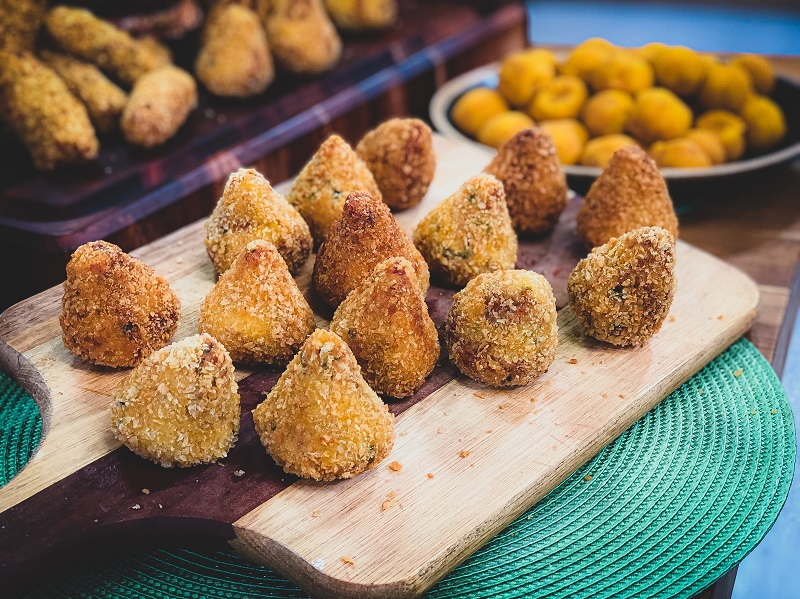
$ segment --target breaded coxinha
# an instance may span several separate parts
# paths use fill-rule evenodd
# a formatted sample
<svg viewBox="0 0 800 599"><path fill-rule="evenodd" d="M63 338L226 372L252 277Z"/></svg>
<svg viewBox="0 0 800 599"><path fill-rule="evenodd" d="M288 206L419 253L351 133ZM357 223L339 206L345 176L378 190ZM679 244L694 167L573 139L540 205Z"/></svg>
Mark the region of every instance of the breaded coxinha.
<svg viewBox="0 0 800 599"><path fill-rule="evenodd" d="M550 135L540 127L521 131L500 147L495 157L486 168L485 172L494 176L502 183L505 191L508 209L515 231L521 235L547 233L553 229L567 203L567 183L559 162L556 148Z"/></svg>
<svg viewBox="0 0 800 599"><path fill-rule="evenodd" d="M367 2L360 0L326 0L326 6L331 16L338 26L345 30L359 31L373 29L379 29L391 26L396 19L398 10L397 0L371 0Z"/></svg>
<svg viewBox="0 0 800 599"><path fill-rule="evenodd" d="M413 265L406 258L392 257L378 264L368 279L350 293L337 309L330 324L330 330L340 336L349 346L361 367L364 378L377 393L399 398L411 395L421 386L436 364L440 351L437 331L421 292Z"/></svg>
<svg viewBox="0 0 800 599"><path fill-rule="evenodd" d="M236 363L286 364L315 328L315 320L312 310L291 275L282 257L273 244L263 240L257 240L249 243L226 272L222 274L214 287L201 304L198 327L200 332L209 333L223 343Z"/></svg>
<svg viewBox="0 0 800 599"><path fill-rule="evenodd" d="M299 212L308 224L316 249L322 244L332 226L341 217L346 198L355 191L365 192L377 200L383 199L377 184L368 168L345 141L337 135L331 135L320 147L310 161L299 174L287 199Z"/></svg>
<svg viewBox="0 0 800 599"><path fill-rule="evenodd" d="M675 258L675 240L670 232L660 227L643 227L624 234L596 248L574 268L568 280L568 298L571 309L587 334L599 340L620 346L641 345L658 332L671 307L676 287L674 274Z"/></svg>
<svg viewBox="0 0 800 599"><path fill-rule="evenodd" d="M604 171L592 185L577 215L577 233L588 249L604 244L612 238L642 227L655 226L665 228L674 238L678 237L678 222L666 183L653 160L639 146L627 146L616 151Z"/></svg>
<svg viewBox="0 0 800 599"><path fill-rule="evenodd" d="M295 272L302 267L311 252L312 240L308 226L298 211L281 195L276 192L262 175L253 169L241 169L230 175L222 196L205 225L205 245L209 256L216 270L221 273L227 270L248 243L257 239L262 239L273 244L286 262L290 272Z"/></svg>
<svg viewBox="0 0 800 599"><path fill-rule="evenodd" d="M133 366L152 353L168 343L177 329L180 312L180 301L166 280L141 261L126 254L118 246L102 241L96 241L82 245L76 250L68 264L60 320L64 345L73 353L94 364L113 367Z"/></svg>
<svg viewBox="0 0 800 599"><path fill-rule="evenodd" d="M114 436L135 453L165 467L179 466L184 467L213 462L225 457L237 439L240 422L240 398L231 359L222 344L207 334L193 336L163 348L151 355L136 367L115 391L111 409L111 425Z"/></svg>
<svg viewBox="0 0 800 599"><path fill-rule="evenodd" d="M271 0L265 15L265 27L276 61L285 68L295 73L308 74L317 74L332 69L339 61L342 51L342 42L323 5L322 0L304 0L300 2L293 0Z"/></svg>
<svg viewBox="0 0 800 599"><path fill-rule="evenodd" d="M429 271L424 259L395 220L388 207L379 199L362 192L354 192L347 198L341 218L334 224L317 255L313 270L312 281L316 294L334 309L346 298L349 293L361 285L372 273L376 265L389 257L404 257L410 261L416 274L420 293L424 295L429 287Z"/></svg>
<svg viewBox="0 0 800 599"><path fill-rule="evenodd" d="M430 211L418 224L413 235L414 244L423 255L432 273L447 284L462 287L478 274L513 268L517 257L518 242L506 204L503 186L493 175L483 174L474 177L462 185L456 192Z"/></svg>
<svg viewBox="0 0 800 599"><path fill-rule="evenodd" d="M255 428L267 451L286 472L306 478L329 481L334 479L349 478L374 467L390 454L394 441L394 416L362 377L359 365L345 342L335 333L318 329L307 340L263 402L253 412Z"/></svg>
<svg viewBox="0 0 800 599"><path fill-rule="evenodd" d="M478 381L497 387L525 385L547 371L555 358L558 340L556 302L551 286L543 276L529 270L504 270L479 275L470 281L465 288L454 296L454 302L446 318L445 335L450 360L461 372Z"/></svg>

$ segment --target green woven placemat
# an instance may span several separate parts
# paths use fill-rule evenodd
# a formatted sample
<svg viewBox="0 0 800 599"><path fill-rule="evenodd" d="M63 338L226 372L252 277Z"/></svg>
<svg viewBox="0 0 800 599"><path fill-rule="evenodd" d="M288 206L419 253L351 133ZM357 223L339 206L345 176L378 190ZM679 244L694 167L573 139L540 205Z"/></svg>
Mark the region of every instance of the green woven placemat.
<svg viewBox="0 0 800 599"><path fill-rule="evenodd" d="M651 597L690 597L715 581L754 548L773 524L788 494L795 461L795 435L792 413L780 384L768 363L748 341L742 339L712 362L449 575L427 594L431 598L591 597L602 598ZM46 580L30 597L113 597L172 598L307 597L296 586L265 568L251 564L228 552L158 548L105 560ZM32 446L18 448L26 456Z"/></svg>

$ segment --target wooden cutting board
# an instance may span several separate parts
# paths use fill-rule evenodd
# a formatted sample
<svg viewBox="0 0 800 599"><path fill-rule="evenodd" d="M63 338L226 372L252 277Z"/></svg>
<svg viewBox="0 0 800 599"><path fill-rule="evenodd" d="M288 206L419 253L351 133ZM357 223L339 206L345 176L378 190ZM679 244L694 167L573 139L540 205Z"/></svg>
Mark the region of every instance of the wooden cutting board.
<svg viewBox="0 0 800 599"><path fill-rule="evenodd" d="M575 237L575 215L581 199L575 197L550 236L521 242L518 265L544 274L554 287L559 308L559 346L556 360L547 373L527 387L494 390L460 376L444 357L425 385L413 398L389 404L398 417L396 445L387 461L352 480L329 483L304 482L283 473L266 454L254 431L251 413L281 372L238 370L243 408L241 435L234 450L218 465L168 470L135 456L114 439L109 429L109 406L113 391L128 371L87 366L63 347L58 320L62 288L54 288L10 308L0 318L0 367L29 389L41 408L44 421L43 442L27 467L0 492L0 578L24 587L42 560L76 554L75 547L113 548L140 538L223 540L248 557L278 570L316 596L407 597L423 592L631 425L747 330L755 315L758 293L755 284L740 271L685 243L678 242L676 298L661 332L642 348L618 349L583 336L566 302L566 278L585 251ZM196 332L199 303L215 282L203 245L202 223L197 222L134 253L170 280L183 305L177 340ZM436 137L437 174L422 205L396 216L408 232L426 212L489 162L485 151ZM454 291L432 286L427 305L440 331ZM320 306L309 291L311 259L297 278L313 306ZM318 322L323 327L330 315L320 311ZM399 472L388 468L395 460L403 466Z"/></svg>

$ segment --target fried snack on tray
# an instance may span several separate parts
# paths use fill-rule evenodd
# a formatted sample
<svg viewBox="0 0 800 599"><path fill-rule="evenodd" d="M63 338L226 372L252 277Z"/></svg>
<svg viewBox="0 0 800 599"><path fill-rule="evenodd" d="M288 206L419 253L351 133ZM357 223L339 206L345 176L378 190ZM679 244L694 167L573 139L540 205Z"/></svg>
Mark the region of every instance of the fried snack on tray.
<svg viewBox="0 0 800 599"><path fill-rule="evenodd" d="M740 115L745 122L747 129L747 135L748 147L753 150L761 152L771 149L785 136L787 127L784 115L778 104L764 96L752 95L745 100L740 110Z"/></svg>
<svg viewBox="0 0 800 599"><path fill-rule="evenodd" d="M497 178L502 184L505 194L505 199L514 229L519 234L541 234L552 230L567 203L567 189L566 178L560 167L556 148L550 135L539 127L520 132L500 148L497 154L486 168L485 172ZM513 267L513 263L506 268Z"/></svg>
<svg viewBox="0 0 800 599"><path fill-rule="evenodd" d="M693 116L691 109L684 102L668 89L662 88L651 88L642 91L636 96L632 113L626 124L626 129L636 138L646 144L661 140L671 139L683 136L691 128Z"/></svg>
<svg viewBox="0 0 800 599"><path fill-rule="evenodd" d="M64 81L72 92L85 106L92 122L96 128L102 132L110 132L118 127L120 118L128 99L127 94L109 79L95 66L67 55L43 50L40 54L43 62L57 73Z"/></svg>
<svg viewBox="0 0 800 599"><path fill-rule="evenodd" d="M136 82L122 116L120 125L124 138L130 143L147 148L151 148L162 144L174 136L186 120L190 112L196 107L198 99L196 85L193 77L184 70L171 66L156 69L145 74Z"/></svg>
<svg viewBox="0 0 800 599"><path fill-rule="evenodd" d="M418 224L413 235L414 244L420 250L433 274L449 285L463 287L471 279L481 273L513 268L516 261L518 244L506 203L503 186L493 175L483 174L474 177L465 183L454 193L429 212Z"/></svg>
<svg viewBox="0 0 800 599"><path fill-rule="evenodd" d="M345 342L334 333L318 329L307 340L263 402L253 412L255 428L267 451L286 472L306 478L326 481L349 478L374 467L390 454L394 441L394 416L362 377L358 363Z"/></svg>
<svg viewBox="0 0 800 599"><path fill-rule="evenodd" d="M577 215L577 233L589 249L603 244L613 237L618 237L629 231L647 226L661 226L676 238L678 233L678 222L666 184L654 161L639 147L627 146L614 153L608 165L591 187Z"/></svg>
<svg viewBox="0 0 800 599"><path fill-rule="evenodd" d="M275 245L292 273L298 271L305 263L311 251L312 241L308 226L297 210L281 195L276 192L262 175L253 169L241 169L230 175L222 196L205 224L205 245L210 259L218 273L225 272L248 243L257 239L263 239Z"/></svg>
<svg viewBox="0 0 800 599"><path fill-rule="evenodd" d="M498 148L507 142L515 135L521 131L534 127L534 122L527 114L515 110L511 110L492 116L482 125L478 131L477 136L478 141L483 144L491 147Z"/></svg>
<svg viewBox="0 0 800 599"><path fill-rule="evenodd" d="M388 258L397 256L407 258L413 265L417 276L419 292L424 295L429 287L429 271L424 259L395 220L388 208L382 201L362 192L354 192L346 200L341 219L334 224L318 253L314 265L312 281L316 293L329 305L335 308L346 298L349 293L360 286L369 278L377 264Z"/></svg>
<svg viewBox="0 0 800 599"><path fill-rule="evenodd" d="M337 135L331 135L320 147L298 175L287 199L297 209L308 224L316 249L323 242L333 224L341 217L345 201L350 194L357 191L366 192L375 199L382 200L381 193L370 170L343 139Z"/></svg>
<svg viewBox="0 0 800 599"><path fill-rule="evenodd" d="M556 58L549 50L529 48L511 54L502 61L499 72L498 91L514 106L522 108L528 105L537 91L545 84L552 80L556 74Z"/></svg>
<svg viewBox="0 0 800 599"><path fill-rule="evenodd" d="M745 151L745 138L747 127L745 121L738 115L725 110L712 110L696 117L696 127L701 130L710 131L717 136L724 148L726 161L738 160Z"/></svg>
<svg viewBox="0 0 800 599"><path fill-rule="evenodd" d="M48 0L0 0L0 50L33 52L35 46L36 38L45 14Z"/></svg>
<svg viewBox="0 0 800 599"><path fill-rule="evenodd" d="M589 136L588 132L583 124L579 121L575 119L556 119L538 123L538 127L545 132L551 137L557 153L558 161L561 165L571 165L576 163L580 157Z"/></svg>
<svg viewBox="0 0 800 599"><path fill-rule="evenodd" d="M293 0L272 0L266 14L266 31L276 61L285 68L293 72L303 74L318 74L332 69L339 61L342 51L342 42L322 3L322 0L304 0L300 2Z"/></svg>
<svg viewBox="0 0 800 599"><path fill-rule="evenodd" d="M760 94L769 94L773 90L775 82L775 76L773 68L769 61L764 56L753 54L743 54L735 57L731 60L731 64L739 67L745 70L748 74L755 90Z"/></svg>
<svg viewBox="0 0 800 599"><path fill-rule="evenodd" d="M245 97L255 95L265 90L274 79L274 67L266 35L258 15L247 7L234 4L224 4L213 7L207 17L202 32L200 49L195 62L195 70L197 77L210 92L218 96Z"/></svg>
<svg viewBox="0 0 800 599"><path fill-rule="evenodd" d="M668 313L675 293L674 265L675 261L675 240L669 232L659 227L643 227L611 239L605 244L596 248L574 268L568 280L568 299L573 312L587 334L597 339L619 346L640 345L657 333Z"/></svg>
<svg viewBox="0 0 800 599"><path fill-rule="evenodd" d="M49 171L59 165L90 160L97 156L99 143L84 105L74 96L61 78L52 70L31 54L0 51L0 114L29 150L36 168Z"/></svg>
<svg viewBox="0 0 800 599"><path fill-rule="evenodd" d="M397 0L372 0L365 2L361 0L325 0L326 7L337 26L343 29L357 31L361 30L386 28L393 24L397 16L398 9Z"/></svg>
<svg viewBox="0 0 800 599"><path fill-rule="evenodd" d="M529 270L505 270L479 275L470 281L464 289L455 295L453 304L446 318L445 337L451 362L465 375L492 386L515 386L527 384L545 372L554 361L558 340L556 302L551 286L543 276Z"/></svg>
<svg viewBox="0 0 800 599"><path fill-rule="evenodd" d="M398 398L410 396L421 386L436 364L440 350L436 327L429 315L413 265L406 258L392 257L379 263L369 277L349 294L336 310L329 328L348 344L362 369L362 374L369 385L378 393Z"/></svg>
<svg viewBox="0 0 800 599"><path fill-rule="evenodd" d="M257 240L249 243L236 259L231 267L222 274L214 287L201 303L198 327L200 332L212 335L226 347L234 361L240 363L286 364L315 328L314 314L290 273L283 259L273 244L263 240Z"/></svg>
<svg viewBox="0 0 800 599"><path fill-rule="evenodd" d="M118 246L102 241L96 241L79 246L67 265L60 319L63 343L70 351L93 364L114 367L132 366L168 343L177 329L181 303L166 280L141 261L126 254Z"/></svg>
<svg viewBox="0 0 800 599"><path fill-rule="evenodd" d="M577 118L581 111L588 97L588 89L585 83L577 77L561 75L543 85L535 95L528 108L528 113L535 121L549 120L565 118Z"/></svg>
<svg viewBox="0 0 800 599"><path fill-rule="evenodd" d="M366 134L356 147L356 152L372 173L381 192L383 201L393 210L403 210L418 205L427 191L434 174L436 161L432 143L432 131L422 120L409 118L394 118L383 123Z"/></svg>
<svg viewBox="0 0 800 599"><path fill-rule="evenodd" d="M688 137L682 137L669 140L656 142L650 146L648 153L659 167L678 168L706 168L712 165L711 159L699 144Z"/></svg>
<svg viewBox="0 0 800 599"><path fill-rule="evenodd" d="M509 110L507 102L497 90L484 87L477 87L466 92L456 100L451 109L450 116L454 124L462 131L474 137L485 123L493 117Z"/></svg>
<svg viewBox="0 0 800 599"><path fill-rule="evenodd" d="M225 457L237 439L240 421L240 399L231 359L223 345L209 335L201 333L156 351L136 367L115 391L111 409L111 422L113 435L135 453L164 467L184 467L215 462Z"/></svg>
<svg viewBox="0 0 800 599"><path fill-rule="evenodd" d="M600 92L590 97L584 107L582 113L583 122L592 136L599 136L611 134L618 134L623 132L625 124L633 111L634 101L630 94L621 90L609 89Z"/></svg>
<svg viewBox="0 0 800 599"><path fill-rule="evenodd" d="M131 37L128 33L97 17L87 10L57 5L48 12L45 19L45 27L49 35L62 50L77 57L92 63L125 85L131 86L145 73L165 65L165 54L160 45L152 41L145 43Z"/></svg>

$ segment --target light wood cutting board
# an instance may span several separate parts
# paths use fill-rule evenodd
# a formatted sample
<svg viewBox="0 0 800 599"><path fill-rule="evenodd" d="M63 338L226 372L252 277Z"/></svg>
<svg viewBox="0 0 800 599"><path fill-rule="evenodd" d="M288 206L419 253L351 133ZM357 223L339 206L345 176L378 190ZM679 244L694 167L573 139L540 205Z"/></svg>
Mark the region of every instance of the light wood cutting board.
<svg viewBox="0 0 800 599"><path fill-rule="evenodd" d="M559 349L550 370L528 387L494 390L459 376L444 356L425 386L413 398L389 404L397 419L397 441L388 460L352 480L327 483L300 481L277 468L257 440L250 413L278 378L280 371L238 371L243 407L240 439L231 454L218 465L180 469L163 469L121 448L109 431L109 406L114 388L129 371L87 366L63 347L58 320L62 288L52 289L12 307L0 317L0 367L29 389L41 408L45 425L43 441L27 467L0 492L0 577L23 587L42 560L76 553L75 547L114 547L118 540L194 538L227 542L238 551L281 572L316 596L409 597L423 592L595 454L745 332L754 318L759 295L753 282L740 271L687 244L678 242L676 298L661 332L642 348L618 349L583 336L565 300L568 273L585 252L574 235L574 218L581 198L574 198L551 236L521 241L518 267L534 269L551 280L559 308ZM167 277L183 303L178 339L196 332L199 303L215 282L203 245L202 223L196 223L133 253ZM462 145L435 137L438 165L433 185L421 205L396 216L407 232L437 203L487 164L489 155L471 145ZM426 300L440 331L454 291L433 286ZM313 306L320 306L309 290L312 258L297 278ZM319 313L317 322L324 327L331 314ZM395 460L403 466L399 472L387 468Z"/></svg>

